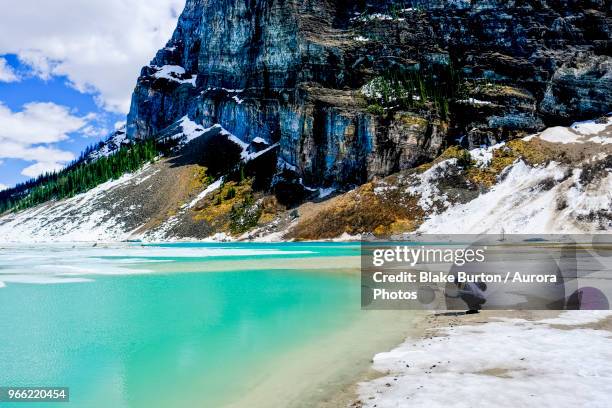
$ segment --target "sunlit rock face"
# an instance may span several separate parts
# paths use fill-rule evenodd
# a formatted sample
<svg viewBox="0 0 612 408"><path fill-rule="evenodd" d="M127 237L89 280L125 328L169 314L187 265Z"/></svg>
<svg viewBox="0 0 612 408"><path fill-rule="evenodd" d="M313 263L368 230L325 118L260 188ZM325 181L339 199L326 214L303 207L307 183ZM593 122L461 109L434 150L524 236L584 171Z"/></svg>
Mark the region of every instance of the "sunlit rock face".
<svg viewBox="0 0 612 408"><path fill-rule="evenodd" d="M127 130L129 138L152 138L185 116L206 127L218 124L247 143L259 137L271 144L278 142L276 172L272 184L285 192L333 186L345 188L431 160L447 145L459 142L472 147L529 134L549 126L597 116L612 111L612 59L610 55L610 3L606 1L525 0L521 1L467 0L359 1L321 0L188 0L173 36L142 71L132 98Z"/></svg>

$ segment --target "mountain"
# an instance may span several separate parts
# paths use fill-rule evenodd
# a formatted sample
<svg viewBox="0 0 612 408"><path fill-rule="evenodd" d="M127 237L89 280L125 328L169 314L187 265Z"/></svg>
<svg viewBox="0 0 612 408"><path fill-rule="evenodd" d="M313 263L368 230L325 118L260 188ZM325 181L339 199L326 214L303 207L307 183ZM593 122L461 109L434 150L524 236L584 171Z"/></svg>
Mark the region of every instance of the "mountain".
<svg viewBox="0 0 612 408"><path fill-rule="evenodd" d="M217 124L247 143L259 137L271 144L278 143L275 185L282 184L282 191L305 195L308 188L353 186L432 159L457 138L464 137L465 146L476 147L534 133L552 125L568 125L577 120L594 118L609 112L612 93L612 61L610 57L610 3L602 1L459 1L312 1L262 0L247 2L236 0L189 0L170 41L141 72L128 117L128 137L135 139L155 137L186 115L204 128Z"/></svg>
<svg viewBox="0 0 612 408"><path fill-rule="evenodd" d="M433 233L580 233L612 230L612 117L578 123L569 128L554 127L537 134L488 147L465 150L457 146L450 147L432 162L371 181L345 193L319 189L317 198L294 208L283 206L272 193L257 189L250 160L240 174L232 174L214 179L196 162L209 139L229 140L220 127L214 127L187 143L175 154L66 200L54 201L21 212L7 214L0 218L0 236L3 241L43 242L48 241L114 241L129 240L160 241L190 239L252 239L259 240L356 238L364 233L396 238L407 232ZM270 164L269 150L253 160Z"/></svg>
<svg viewBox="0 0 612 408"><path fill-rule="evenodd" d="M504 223L506 232L531 227L549 231L610 229L610 129L606 115L612 110L611 3L603 0L470 0L357 1L307 0L188 0L173 36L141 72L134 91L125 134L115 135L87 156L89 162L112 154L114 149L146 141L175 146L154 163L84 193L0 218L0 231L15 231L27 239L107 240L203 238L213 236L253 237L273 234L275 238L317 239L364 233L391 235L414 230L437 231L443 219L458 232L493 230Z"/></svg>

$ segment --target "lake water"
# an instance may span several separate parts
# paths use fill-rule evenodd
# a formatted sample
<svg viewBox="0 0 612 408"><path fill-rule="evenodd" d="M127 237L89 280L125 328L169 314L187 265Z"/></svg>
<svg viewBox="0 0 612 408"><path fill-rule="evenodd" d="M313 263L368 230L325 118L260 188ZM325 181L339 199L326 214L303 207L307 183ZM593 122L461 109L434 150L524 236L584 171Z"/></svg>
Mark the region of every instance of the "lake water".
<svg viewBox="0 0 612 408"><path fill-rule="evenodd" d="M70 386L71 407L213 407L230 406L269 407L314 406L326 401L333 406L333 397L363 375L373 354L396 345L411 328L412 315L396 312L365 312L360 310L359 245L350 244L241 244L89 245L12 246L0 248L0 338L0 386Z"/></svg>

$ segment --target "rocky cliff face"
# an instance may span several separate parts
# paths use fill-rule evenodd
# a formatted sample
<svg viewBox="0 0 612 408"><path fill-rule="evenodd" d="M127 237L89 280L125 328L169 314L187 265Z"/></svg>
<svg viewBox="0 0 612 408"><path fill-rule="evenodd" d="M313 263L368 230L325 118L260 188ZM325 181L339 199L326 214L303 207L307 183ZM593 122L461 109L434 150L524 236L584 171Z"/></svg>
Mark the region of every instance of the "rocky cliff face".
<svg viewBox="0 0 612 408"><path fill-rule="evenodd" d="M345 188L431 160L448 145L460 143L468 148L509 139L582 118L591 118L612 111L611 4L608 0L415 0L411 1L277 0L188 0L172 39L142 71L133 95L127 130L129 138L152 138L161 135L185 117L205 128L218 124L247 144L277 144L275 160L269 160L274 176L270 186L288 200L301 198L323 187Z"/></svg>

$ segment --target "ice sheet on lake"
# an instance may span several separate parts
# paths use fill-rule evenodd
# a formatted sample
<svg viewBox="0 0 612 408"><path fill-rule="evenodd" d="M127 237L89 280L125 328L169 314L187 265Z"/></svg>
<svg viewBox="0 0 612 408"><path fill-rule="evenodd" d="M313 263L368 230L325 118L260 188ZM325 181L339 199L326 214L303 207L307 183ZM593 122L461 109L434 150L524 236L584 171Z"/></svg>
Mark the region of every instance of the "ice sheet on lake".
<svg viewBox="0 0 612 408"><path fill-rule="evenodd" d="M42 284L87 282L99 275L113 275L146 274L154 271L153 263L192 259L203 260L229 257L239 259L280 255L302 255L314 253L309 250L299 250L276 247L264 248L248 248L236 246L211 247L193 246L145 246L134 244L118 244L94 246L82 244L3 245L0 252L0 287L4 287L6 283L19 283Z"/></svg>

